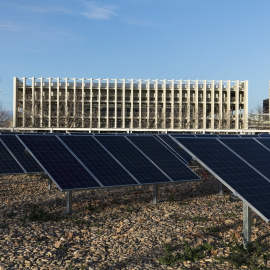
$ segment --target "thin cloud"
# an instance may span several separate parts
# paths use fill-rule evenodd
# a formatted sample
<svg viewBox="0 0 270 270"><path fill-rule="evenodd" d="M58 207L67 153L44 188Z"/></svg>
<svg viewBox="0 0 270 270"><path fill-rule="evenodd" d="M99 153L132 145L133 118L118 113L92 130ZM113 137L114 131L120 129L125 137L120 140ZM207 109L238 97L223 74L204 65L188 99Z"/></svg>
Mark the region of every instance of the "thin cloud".
<svg viewBox="0 0 270 270"><path fill-rule="evenodd" d="M108 20L117 14L116 13L117 7L113 5L101 4L97 3L94 1L89 2L85 1L79 1L80 5L78 4L75 6L79 9L71 9L65 8L58 6L45 6L15 5L10 5L16 8L18 8L27 10L32 12L41 13L53 13L64 14L72 16L83 16L88 19L95 20ZM82 8L78 8L80 6Z"/></svg>
<svg viewBox="0 0 270 270"><path fill-rule="evenodd" d="M112 17L116 15L115 10L119 9L115 6L111 5L98 5L97 3L93 2L87 2L89 3L84 2L84 4L86 7L86 11L81 13L84 16L89 19L98 20L108 20L112 18Z"/></svg>
<svg viewBox="0 0 270 270"><path fill-rule="evenodd" d="M9 23L0 23L0 31L16 32L19 31L25 30L25 28L24 28L20 25L13 24Z"/></svg>

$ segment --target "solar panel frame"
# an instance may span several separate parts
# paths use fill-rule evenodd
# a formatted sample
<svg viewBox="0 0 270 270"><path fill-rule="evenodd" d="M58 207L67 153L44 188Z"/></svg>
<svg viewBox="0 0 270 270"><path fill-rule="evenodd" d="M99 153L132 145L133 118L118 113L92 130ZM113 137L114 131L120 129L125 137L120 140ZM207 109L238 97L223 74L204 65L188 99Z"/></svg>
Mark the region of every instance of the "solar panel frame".
<svg viewBox="0 0 270 270"><path fill-rule="evenodd" d="M149 140L148 141L147 144L150 148L155 142L160 147L156 153L156 149L151 148L150 152L153 151L154 155L150 156L151 152L149 156L149 149L146 149L144 145L143 146L144 142L142 137L133 137L133 138L129 136L129 137L125 138L128 140L136 147L158 167L164 173L174 182L182 182L195 181L202 180L189 168L188 168L186 164L181 160L179 156L170 151L163 143L154 136L150 137L150 139L148 135L145 139ZM177 169L179 165L181 165L183 169L191 175L191 173L194 177L195 178L183 179L179 180L175 178L175 179L172 177L176 177L175 174L180 175L184 172L180 170L176 172L174 169L168 170L168 161L172 167L173 163ZM160 158L157 159L162 159L159 154L160 150L162 150L164 156L165 154L166 156L167 161L163 159L164 164L155 159L155 155ZM176 165L175 161L178 160L178 161ZM152 143L151 140L155 140Z"/></svg>
<svg viewBox="0 0 270 270"><path fill-rule="evenodd" d="M214 171L204 162L194 154L191 151L175 138L173 139L180 145L195 159L211 173L217 179L225 186L235 194L244 202L255 212L263 219L267 222L270 222L270 218L269 220L262 212L264 211L259 211L254 205L254 203L252 204L249 202L242 196L231 186L224 180ZM210 140L215 140L219 142L221 141L217 138L211 138L207 137L209 138L199 138L197 139ZM266 180L265 177L262 176L264 179L269 182L267 178ZM249 164L246 165L251 168L253 171L253 168L249 166ZM232 152L228 147L226 147L228 150ZM192 138L185 138L188 139L192 140ZM257 204L255 203L255 205L259 205Z"/></svg>
<svg viewBox="0 0 270 270"><path fill-rule="evenodd" d="M75 138L81 136L71 136L59 138L58 138L66 147L82 164L96 179L102 186L107 188L112 187L129 186L140 185L141 183L130 173L117 161L114 156L113 156L108 152L106 148L104 148L94 136L83 136L83 138L81 139L88 138L87 141L84 140L85 145L93 143L91 140L95 140L93 141L99 146L97 147L102 147L105 152L114 160L114 163L116 161L118 165L120 164L121 168L133 179L135 183L124 184L106 185L105 185L103 180L102 182L102 175L97 170L96 172L91 168L89 166L88 160L86 163L84 158L83 160L82 157L69 146L70 144L69 140L74 142ZM89 154L85 153L84 155L89 157ZM111 175L113 175L113 171L110 171ZM90 149L93 149L93 145L92 148Z"/></svg>
<svg viewBox="0 0 270 270"><path fill-rule="evenodd" d="M166 138L166 137L171 139L172 141L173 142L174 142L173 137L169 135L165 135L165 134L163 135L156 135L159 137L159 141L160 140L171 149L178 155L180 156L185 163L185 164L189 164L191 162L189 161L185 158L186 157L181 156L181 154L172 147L168 142L169 141L166 141L162 138ZM186 155L191 156L187 153L184 154L188 154ZM184 138L186 138L185 136ZM189 138L188 136L187 138ZM193 136L192 138L194 138Z"/></svg>
<svg viewBox="0 0 270 270"><path fill-rule="evenodd" d="M57 136L53 135L51 135L51 137L55 137L61 146L77 161L84 171L84 174L86 171L89 176L89 178L91 178L95 181L97 185L95 186L80 187L74 188L62 188L61 186L52 174L46 169L45 165L41 162L39 160L35 155L29 148L22 140L24 138L20 138L20 136L24 136L26 135L16 135L21 142L29 152L36 161L41 167L44 171L61 191L72 191L79 190L96 189L104 187L102 186L101 186L99 182L97 182L95 178L93 178L91 174L89 174L88 170L85 169L78 160L77 157L74 156L73 153L68 150L65 145L61 143L57 137L58 135ZM43 139L50 137L49 135L39 135L45 138ZM37 135L33 135L34 137L39 136ZM28 136L28 135L26 136L27 138Z"/></svg>
<svg viewBox="0 0 270 270"><path fill-rule="evenodd" d="M22 151L21 149L20 151L20 147L25 148L24 147L15 135L9 134L1 134L0 137L0 139L8 150L9 150L18 163L24 168L26 174L27 173L35 173L33 174L43 173L42 169L41 168L37 168L36 164L31 164L31 162L36 163L36 162L30 154L30 157L21 157L19 152ZM23 150L23 151L25 150L24 148Z"/></svg>
<svg viewBox="0 0 270 270"><path fill-rule="evenodd" d="M3 151L0 157L0 161L3 160L0 163L0 175L14 175L25 174L26 172L24 168L22 166L17 160L14 156L13 154L6 146L1 140L0 143L0 151L5 150ZM17 168L15 169L14 170L14 165Z"/></svg>
<svg viewBox="0 0 270 270"><path fill-rule="evenodd" d="M109 136L97 136L96 139L100 141L100 142L111 154L115 156L115 158L119 160L119 162L123 164L138 180L142 185L147 185L168 183L172 183L172 180L170 179L163 173L136 147L124 136L110 136L114 139L109 142L108 140ZM127 149L131 150L129 153L130 159L124 159ZM122 147L117 149L116 145L120 143L125 144L126 149ZM136 161L136 166L140 166L139 171L135 167L135 163ZM159 180L154 181L154 177ZM143 163L143 158L144 160L147 163Z"/></svg>

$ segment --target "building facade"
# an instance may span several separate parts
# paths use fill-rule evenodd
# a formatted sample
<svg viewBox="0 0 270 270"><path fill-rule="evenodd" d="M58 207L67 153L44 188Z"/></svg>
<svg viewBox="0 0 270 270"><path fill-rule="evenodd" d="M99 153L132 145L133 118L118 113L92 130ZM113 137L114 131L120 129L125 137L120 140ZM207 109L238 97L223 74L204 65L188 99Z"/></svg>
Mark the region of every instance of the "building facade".
<svg viewBox="0 0 270 270"><path fill-rule="evenodd" d="M78 128L117 129L121 128L130 129L209 129L248 129L248 81L234 81L180 80L104 79L34 78L14 78L14 94L13 123L14 127L33 128Z"/></svg>

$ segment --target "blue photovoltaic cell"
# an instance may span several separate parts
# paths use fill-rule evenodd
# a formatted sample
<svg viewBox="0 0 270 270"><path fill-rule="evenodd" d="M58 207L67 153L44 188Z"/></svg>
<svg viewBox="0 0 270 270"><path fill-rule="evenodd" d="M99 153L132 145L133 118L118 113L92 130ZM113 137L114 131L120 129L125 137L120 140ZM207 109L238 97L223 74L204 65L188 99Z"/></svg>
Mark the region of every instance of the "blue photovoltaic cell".
<svg viewBox="0 0 270 270"><path fill-rule="evenodd" d="M23 142L41 164L62 191L67 190L84 189L100 187L100 186L97 182L77 160L66 148L58 139L57 136L41 135L18 135Z"/></svg>
<svg viewBox="0 0 270 270"><path fill-rule="evenodd" d="M270 151L268 150L263 146L255 140L252 138L238 138L234 139L219 139L245 160L268 178L270 179L270 172L269 168L270 160Z"/></svg>
<svg viewBox="0 0 270 270"><path fill-rule="evenodd" d="M174 181L187 181L200 180L200 178L181 161L160 142L159 140L152 136L129 136L128 139L133 143L153 161L160 168Z"/></svg>
<svg viewBox="0 0 270 270"><path fill-rule="evenodd" d="M95 139L93 136L74 136L69 136L61 137L61 139L70 149L86 166L104 186L111 186L134 185L139 185L117 162Z"/></svg>
<svg viewBox="0 0 270 270"><path fill-rule="evenodd" d="M190 139L178 138L176 139L192 153L214 173L218 176L240 195L268 220L270 219L270 182L254 170L225 146L223 145L216 139L204 138L206 139L198 138Z"/></svg>
<svg viewBox="0 0 270 270"><path fill-rule="evenodd" d="M4 143L0 142L0 174L21 174L25 173L18 163L17 162L12 156L3 144Z"/></svg>
<svg viewBox="0 0 270 270"><path fill-rule="evenodd" d="M256 140L257 140L270 150L270 138L265 137L263 138L256 138Z"/></svg>
<svg viewBox="0 0 270 270"><path fill-rule="evenodd" d="M123 136L98 136L95 138L103 144L111 153L131 174L135 176L138 181L143 184L146 184L172 182L154 165L135 147Z"/></svg>
<svg viewBox="0 0 270 270"><path fill-rule="evenodd" d="M183 160L186 164L189 164L191 162L192 158L189 154L176 143L170 136L166 135L158 135L158 136L161 140L164 143L177 153Z"/></svg>
<svg viewBox="0 0 270 270"><path fill-rule="evenodd" d="M39 173L43 171L42 169L31 155L25 151L25 148L15 135L0 135L0 138L12 153L23 167L26 171L28 173Z"/></svg>

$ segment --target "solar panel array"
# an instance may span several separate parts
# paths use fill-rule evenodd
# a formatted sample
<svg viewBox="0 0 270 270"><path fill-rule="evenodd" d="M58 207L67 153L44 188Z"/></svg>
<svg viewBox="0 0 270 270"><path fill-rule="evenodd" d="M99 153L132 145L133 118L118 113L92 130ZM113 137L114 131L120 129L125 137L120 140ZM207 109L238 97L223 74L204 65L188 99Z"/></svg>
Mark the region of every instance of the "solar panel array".
<svg viewBox="0 0 270 270"><path fill-rule="evenodd" d="M39 164L43 169L57 185L63 191L104 187L123 186L160 183L169 183L181 181L189 181L200 180L200 178L191 170L176 156L153 137L149 136L129 136L128 138L124 136L91 136L75 136L32 135L16 135L34 157ZM168 162L163 164L156 156L150 157L151 153L146 154L143 149L138 149L130 139L135 137L148 140L150 138L154 144L159 148L155 151L155 155L166 156L174 166L170 168Z"/></svg>
<svg viewBox="0 0 270 270"><path fill-rule="evenodd" d="M219 135L181 136L158 135L118 134L106 134L106 136L96 136L96 134L87 134L67 136L52 134L0 134L0 174L38 173L44 170L62 191L106 187L164 183L200 180L198 176L185 165L194 157L223 183L234 192L265 220L270 221L270 174L269 168L270 160L270 136L237 136L231 135L225 136Z"/></svg>
<svg viewBox="0 0 270 270"><path fill-rule="evenodd" d="M270 173L268 172L267 165L270 161L270 140L266 139L248 138L232 138L228 139L212 138L187 138L174 138L187 151L224 184L234 192L238 194L245 201L249 204L251 208L259 214L263 218L268 221L270 220ZM269 149L267 149L260 144L261 140L264 145L268 145Z"/></svg>

